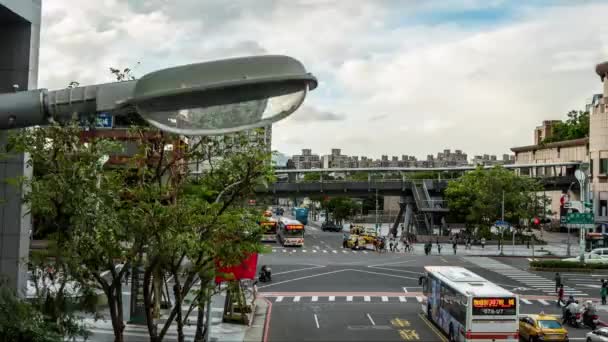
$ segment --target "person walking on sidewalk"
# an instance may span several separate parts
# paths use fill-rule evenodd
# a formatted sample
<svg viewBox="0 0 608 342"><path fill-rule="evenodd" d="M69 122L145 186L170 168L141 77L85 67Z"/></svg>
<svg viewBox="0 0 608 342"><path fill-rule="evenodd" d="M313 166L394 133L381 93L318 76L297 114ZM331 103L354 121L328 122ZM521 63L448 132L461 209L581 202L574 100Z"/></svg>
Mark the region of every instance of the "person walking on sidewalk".
<svg viewBox="0 0 608 342"><path fill-rule="evenodd" d="M485 249L485 245L486 241L485 237L482 237L481 239L481 243L482 249Z"/></svg>
<svg viewBox="0 0 608 342"><path fill-rule="evenodd" d="M605 281L600 290L600 294L602 303L602 305L606 305L607 300L606 299L606 298L608 294L608 286L607 288Z"/></svg>
<svg viewBox="0 0 608 342"><path fill-rule="evenodd" d="M437 247L439 256L441 253L441 248L442 248L441 244L437 241Z"/></svg>
<svg viewBox="0 0 608 342"><path fill-rule="evenodd" d="M558 271L555 275L555 290L557 293L559 289L562 284L561 277L561 276Z"/></svg>
<svg viewBox="0 0 608 342"><path fill-rule="evenodd" d="M395 251L393 249L393 239L392 237L389 241L389 251L391 252Z"/></svg>
<svg viewBox="0 0 608 342"><path fill-rule="evenodd" d="M471 240L470 236L468 237L467 238L465 248L466 249L471 250Z"/></svg>
<svg viewBox="0 0 608 342"><path fill-rule="evenodd" d="M454 255L456 255L457 249L457 241L455 238L453 241L453 246L452 244L453 250Z"/></svg>

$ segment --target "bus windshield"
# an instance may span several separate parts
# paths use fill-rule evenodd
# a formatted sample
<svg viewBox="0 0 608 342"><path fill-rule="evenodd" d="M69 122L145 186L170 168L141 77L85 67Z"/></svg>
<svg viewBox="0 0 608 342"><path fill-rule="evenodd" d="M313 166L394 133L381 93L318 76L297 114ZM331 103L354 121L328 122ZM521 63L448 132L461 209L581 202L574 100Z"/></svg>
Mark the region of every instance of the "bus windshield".
<svg viewBox="0 0 608 342"><path fill-rule="evenodd" d="M303 229L286 229L285 231L285 235L288 236L303 236Z"/></svg>

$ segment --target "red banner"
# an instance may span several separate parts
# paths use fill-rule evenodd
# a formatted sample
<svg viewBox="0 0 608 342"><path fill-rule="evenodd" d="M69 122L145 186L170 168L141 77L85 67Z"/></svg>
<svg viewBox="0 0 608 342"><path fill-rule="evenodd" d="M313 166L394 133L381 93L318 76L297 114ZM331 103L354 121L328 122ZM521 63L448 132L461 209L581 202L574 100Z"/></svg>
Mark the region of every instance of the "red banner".
<svg viewBox="0 0 608 342"><path fill-rule="evenodd" d="M255 279L256 275L258 255L257 253L252 253L239 265L220 267L218 274L215 279L215 283L220 283L224 281L239 280L244 279Z"/></svg>

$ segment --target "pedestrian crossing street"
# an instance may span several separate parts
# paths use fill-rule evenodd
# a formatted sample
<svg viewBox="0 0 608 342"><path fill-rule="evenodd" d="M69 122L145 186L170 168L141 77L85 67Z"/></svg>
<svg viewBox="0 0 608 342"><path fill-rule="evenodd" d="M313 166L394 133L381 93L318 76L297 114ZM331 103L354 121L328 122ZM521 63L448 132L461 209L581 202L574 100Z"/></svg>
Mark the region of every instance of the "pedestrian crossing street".
<svg viewBox="0 0 608 342"><path fill-rule="evenodd" d="M529 287L540 290L550 295L555 295L555 281L540 276L503 263L497 260L487 257L464 257L463 259L480 267L505 276L524 284ZM574 288L564 285L564 295L567 296L572 295L576 297L584 297L589 295Z"/></svg>
<svg viewBox="0 0 608 342"><path fill-rule="evenodd" d="M424 300L424 296L420 295L412 295L406 294L399 296L392 295L388 296L358 295L330 295L326 296L316 295L309 295L305 296L297 295L284 295L272 294L268 295L263 293L258 293L274 303L352 303L420 303ZM542 306L556 305L557 304L556 300L532 298L528 299L520 297L520 303L524 305L530 305L539 304Z"/></svg>

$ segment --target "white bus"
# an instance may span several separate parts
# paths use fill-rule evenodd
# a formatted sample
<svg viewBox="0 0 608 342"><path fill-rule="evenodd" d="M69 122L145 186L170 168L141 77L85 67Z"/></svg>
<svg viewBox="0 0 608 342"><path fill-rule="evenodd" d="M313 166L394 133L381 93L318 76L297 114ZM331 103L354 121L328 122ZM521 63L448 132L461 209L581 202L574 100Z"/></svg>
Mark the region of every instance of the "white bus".
<svg viewBox="0 0 608 342"><path fill-rule="evenodd" d="M291 219L284 217L280 217L278 225L278 238L280 243L284 246L303 246L304 242L304 225L300 221Z"/></svg>
<svg viewBox="0 0 608 342"><path fill-rule="evenodd" d="M422 309L428 319L435 323L448 337L450 341L519 341L518 327L519 301L518 296L483 278L462 267L446 266L426 266L424 275L420 279L425 297Z"/></svg>

